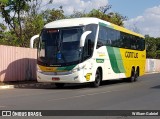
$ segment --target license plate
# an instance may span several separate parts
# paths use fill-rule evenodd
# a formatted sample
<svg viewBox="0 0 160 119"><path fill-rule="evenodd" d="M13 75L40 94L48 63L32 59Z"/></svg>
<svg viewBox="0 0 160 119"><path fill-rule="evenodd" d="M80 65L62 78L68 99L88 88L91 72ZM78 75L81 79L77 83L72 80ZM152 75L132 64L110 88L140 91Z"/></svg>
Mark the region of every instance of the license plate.
<svg viewBox="0 0 160 119"><path fill-rule="evenodd" d="M54 81L56 81L60 80L60 78L54 77L52 77L53 82Z"/></svg>

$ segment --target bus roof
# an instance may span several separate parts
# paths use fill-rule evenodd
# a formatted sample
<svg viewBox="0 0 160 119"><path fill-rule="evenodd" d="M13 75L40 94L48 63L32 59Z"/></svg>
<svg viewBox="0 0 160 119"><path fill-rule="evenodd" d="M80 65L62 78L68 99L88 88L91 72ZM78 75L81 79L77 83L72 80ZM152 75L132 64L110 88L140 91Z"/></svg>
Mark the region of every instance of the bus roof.
<svg viewBox="0 0 160 119"><path fill-rule="evenodd" d="M144 36L140 34L136 33L125 28L114 24L100 19L91 17L85 17L83 18L79 18L65 19L54 21L49 23L44 26L44 28L62 28L69 27L82 26L90 24L97 24L107 27L123 32L131 34L137 36L144 38Z"/></svg>

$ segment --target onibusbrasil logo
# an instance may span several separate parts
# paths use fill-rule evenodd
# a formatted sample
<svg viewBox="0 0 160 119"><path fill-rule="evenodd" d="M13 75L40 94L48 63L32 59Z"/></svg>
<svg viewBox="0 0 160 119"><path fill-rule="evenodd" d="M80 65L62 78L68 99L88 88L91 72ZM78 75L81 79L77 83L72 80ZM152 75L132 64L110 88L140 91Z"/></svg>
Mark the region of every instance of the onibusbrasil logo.
<svg viewBox="0 0 160 119"><path fill-rule="evenodd" d="M32 111L12 111L6 110L8 111L2 111L2 116L8 117L11 116L22 116L20 117L27 116L39 116L37 117L42 116L42 112Z"/></svg>

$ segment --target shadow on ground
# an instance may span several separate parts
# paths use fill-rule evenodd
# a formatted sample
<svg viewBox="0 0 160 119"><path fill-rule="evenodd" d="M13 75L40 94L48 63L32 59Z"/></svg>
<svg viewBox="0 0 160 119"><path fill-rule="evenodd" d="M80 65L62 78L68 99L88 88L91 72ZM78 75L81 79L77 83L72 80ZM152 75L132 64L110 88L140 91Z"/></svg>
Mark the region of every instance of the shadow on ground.
<svg viewBox="0 0 160 119"><path fill-rule="evenodd" d="M58 90L69 89L67 90L78 89L89 88L93 88L89 83L79 84L64 84L66 85L62 88L58 88L53 84L55 83L46 83L30 82L25 82L27 83L23 83L13 84L15 88L26 89L46 89L50 90L49 89L53 90L54 89ZM113 80L103 81L101 84L100 88L103 87L110 85L117 85L121 83L129 83L123 79L121 80Z"/></svg>
<svg viewBox="0 0 160 119"><path fill-rule="evenodd" d="M156 85L158 86L150 87L153 89L160 89L160 85Z"/></svg>

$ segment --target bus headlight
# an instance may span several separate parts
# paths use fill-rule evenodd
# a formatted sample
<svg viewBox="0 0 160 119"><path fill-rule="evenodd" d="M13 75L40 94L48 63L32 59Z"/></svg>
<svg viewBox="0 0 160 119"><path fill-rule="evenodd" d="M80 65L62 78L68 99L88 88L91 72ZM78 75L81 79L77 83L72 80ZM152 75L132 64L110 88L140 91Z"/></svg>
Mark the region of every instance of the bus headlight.
<svg viewBox="0 0 160 119"><path fill-rule="evenodd" d="M81 69L79 67L74 69L73 68L72 73L74 73L80 71Z"/></svg>
<svg viewBox="0 0 160 119"><path fill-rule="evenodd" d="M70 71L73 73L77 72L85 68L85 64L84 66L76 68Z"/></svg>
<svg viewBox="0 0 160 119"><path fill-rule="evenodd" d="M71 70L71 73L74 73L80 70L79 68L74 68L76 69Z"/></svg>

